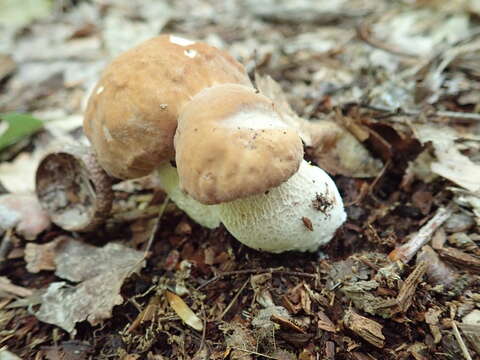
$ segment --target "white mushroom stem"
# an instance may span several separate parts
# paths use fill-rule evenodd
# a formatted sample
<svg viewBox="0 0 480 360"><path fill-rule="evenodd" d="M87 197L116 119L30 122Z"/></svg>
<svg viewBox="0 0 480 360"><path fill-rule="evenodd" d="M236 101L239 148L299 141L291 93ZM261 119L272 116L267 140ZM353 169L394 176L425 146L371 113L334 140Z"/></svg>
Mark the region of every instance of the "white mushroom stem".
<svg viewBox="0 0 480 360"><path fill-rule="evenodd" d="M183 192L179 187L179 180L177 170L169 163L164 163L157 171L161 185L172 201L192 219L199 224L210 229L216 228L220 225L220 221L218 211L218 206L214 205L206 205L202 204Z"/></svg>
<svg viewBox="0 0 480 360"><path fill-rule="evenodd" d="M302 161L299 170L288 180L279 186L268 191L264 194L247 197L218 205L221 220L230 233L243 244L255 249L276 253L288 251L314 251L331 240L338 228L342 225L346 218L342 200L334 182L322 169Z"/></svg>

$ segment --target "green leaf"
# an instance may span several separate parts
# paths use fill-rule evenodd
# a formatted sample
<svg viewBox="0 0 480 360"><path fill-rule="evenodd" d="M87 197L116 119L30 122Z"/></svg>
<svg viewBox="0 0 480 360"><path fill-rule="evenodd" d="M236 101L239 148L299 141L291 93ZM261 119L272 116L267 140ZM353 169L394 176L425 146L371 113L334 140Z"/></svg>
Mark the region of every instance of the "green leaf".
<svg viewBox="0 0 480 360"><path fill-rule="evenodd" d="M5 113L0 115L1 122L0 123L0 151L11 145L12 145L25 138L33 134L43 127L43 123L42 121L27 114L15 113Z"/></svg>

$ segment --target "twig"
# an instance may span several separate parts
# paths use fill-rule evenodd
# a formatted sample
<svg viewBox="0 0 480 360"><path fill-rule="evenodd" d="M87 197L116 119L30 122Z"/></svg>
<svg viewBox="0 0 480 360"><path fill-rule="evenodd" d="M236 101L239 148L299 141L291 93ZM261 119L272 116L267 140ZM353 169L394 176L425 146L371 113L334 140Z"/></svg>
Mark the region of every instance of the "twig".
<svg viewBox="0 0 480 360"><path fill-rule="evenodd" d="M245 352L254 355L264 357L269 359L273 359L276 360L277 358L269 356L265 354L264 354L249 350L236 347L229 347L232 349Z"/></svg>
<svg viewBox="0 0 480 360"><path fill-rule="evenodd" d="M421 110L412 109L392 108L361 103L359 106L365 108L375 111L388 113L388 116L399 116L403 115L408 116L417 116L423 114ZM428 117L447 117L451 118L460 119L480 121L480 114L476 113L461 112L447 111L437 110L439 111L429 111L424 113Z"/></svg>
<svg viewBox="0 0 480 360"><path fill-rule="evenodd" d="M235 295L231 301L222 313L218 318L219 321L223 319L223 318L228 312L236 301L247 285L249 283L250 279L251 278L248 278L241 287Z"/></svg>
<svg viewBox="0 0 480 360"><path fill-rule="evenodd" d="M147 256L153 242L154 238L159 226L162 216L169 201L169 196L167 195L164 200L164 201L161 206L157 217L155 221L155 224L151 232L146 246L144 251L144 255L143 258L145 259Z"/></svg>
<svg viewBox="0 0 480 360"><path fill-rule="evenodd" d="M193 357L194 358L199 353L200 353L205 345L206 333L206 322L207 324L205 309L204 310L204 305L202 302L201 307L203 322L202 336L201 339L200 344L198 349Z"/></svg>
<svg viewBox="0 0 480 360"><path fill-rule="evenodd" d="M452 324L453 333L459 345L466 360L472 360L472 358L469 352L467 347L464 342L456 324L456 320L455 322L453 319Z"/></svg>
<svg viewBox="0 0 480 360"><path fill-rule="evenodd" d="M386 44L375 38L371 36L370 32L369 23L365 22L359 25L356 29L358 38L373 47L401 57L403 57L410 61L417 61L421 58L418 55L407 53L390 45Z"/></svg>
<svg viewBox="0 0 480 360"><path fill-rule="evenodd" d="M236 275L252 274L267 273L296 276L302 277L317 278L316 274L301 272L283 270L283 266L278 268L272 268L262 269L263 268L256 269L250 269L231 271L218 274L196 288L197 291L224 277Z"/></svg>
<svg viewBox="0 0 480 360"><path fill-rule="evenodd" d="M388 256L390 260L395 261L400 260L404 263L408 263L410 261L420 248L427 244L434 232L452 215L453 211L451 207L439 208L434 216L416 233L404 244L392 251Z"/></svg>

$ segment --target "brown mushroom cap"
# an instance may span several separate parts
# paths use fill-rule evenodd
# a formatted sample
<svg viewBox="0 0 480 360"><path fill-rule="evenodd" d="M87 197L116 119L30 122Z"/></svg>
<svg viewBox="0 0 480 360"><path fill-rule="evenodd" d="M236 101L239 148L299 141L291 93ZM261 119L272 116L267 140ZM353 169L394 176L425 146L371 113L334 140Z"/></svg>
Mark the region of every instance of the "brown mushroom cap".
<svg viewBox="0 0 480 360"><path fill-rule="evenodd" d="M175 147L177 168L180 180L180 187L193 198L204 204L217 204L261 193L286 181L297 171L303 156L303 146L298 133L286 124L275 110L273 102L250 87L234 84L225 84L202 90L183 109L180 115L174 141Z"/></svg>
<svg viewBox="0 0 480 360"><path fill-rule="evenodd" d="M149 40L124 53L112 61L104 71L89 99L84 121L84 130L94 148L101 166L111 175L122 179L139 177L149 174L162 162L173 159L174 155L173 138L177 123L178 114L183 105L196 94L206 87L224 83L236 83L252 86L242 65L225 52L203 43L197 43L170 35L164 35Z"/></svg>

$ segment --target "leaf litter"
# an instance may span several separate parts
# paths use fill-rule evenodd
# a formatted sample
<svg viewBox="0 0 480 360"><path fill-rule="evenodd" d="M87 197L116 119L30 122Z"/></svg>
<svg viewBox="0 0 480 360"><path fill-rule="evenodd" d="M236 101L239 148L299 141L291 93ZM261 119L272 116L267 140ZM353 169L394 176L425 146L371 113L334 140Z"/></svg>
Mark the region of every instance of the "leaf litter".
<svg viewBox="0 0 480 360"><path fill-rule="evenodd" d="M239 246L222 228L210 231L197 225L170 202L159 219L157 213L166 197L154 179L115 184L112 217L95 232L80 235L47 225L25 232L20 225L24 219L42 220L41 210L25 199L29 212L16 211L15 216L2 216L0 299L0 356L36 358L161 359L394 359L466 359L479 357L478 328L480 250L480 187L479 42L477 1L330 1L328 5L305 1L248 1L243 4L213 0L195 0L184 2L79 1L33 3L11 23L0 22L5 39L0 46L0 113L30 114L41 121L24 128L8 126L16 131L5 140L0 166L3 198L30 199L37 164L55 141L86 142L80 127L86 99L105 64L119 52L163 31L206 42L228 51L245 65L260 91L273 99L284 120L301 133L307 158L332 174L345 200L349 219L330 244L316 254L265 255Z"/></svg>

